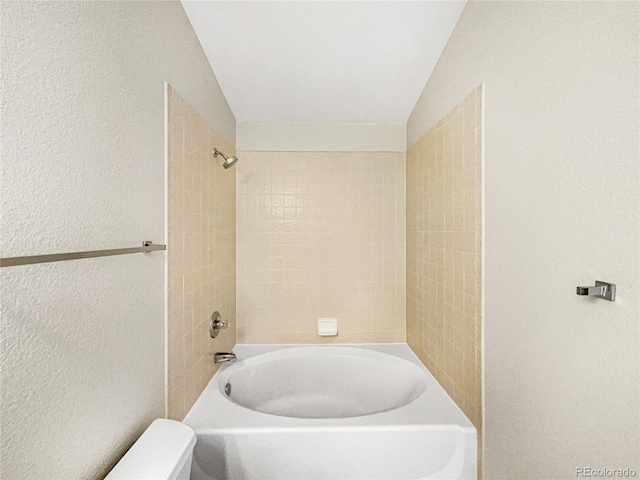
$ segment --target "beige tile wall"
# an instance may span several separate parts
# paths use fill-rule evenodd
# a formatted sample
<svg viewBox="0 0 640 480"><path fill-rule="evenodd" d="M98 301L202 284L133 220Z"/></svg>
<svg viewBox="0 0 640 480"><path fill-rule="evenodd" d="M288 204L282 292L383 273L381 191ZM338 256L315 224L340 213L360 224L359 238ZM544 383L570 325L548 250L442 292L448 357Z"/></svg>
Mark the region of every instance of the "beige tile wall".
<svg viewBox="0 0 640 480"><path fill-rule="evenodd" d="M482 104L483 90L481 85L415 143L407 153L407 342L477 428L481 439L481 333L482 311L482 127Z"/></svg>
<svg viewBox="0 0 640 480"><path fill-rule="evenodd" d="M405 342L405 154L389 152L273 152L243 151L239 153L237 191L238 277L238 343L248 343ZM336 338L317 336L317 317L339 317L339 334Z"/></svg>
<svg viewBox="0 0 640 480"><path fill-rule="evenodd" d="M168 345L167 418L182 420L218 367L213 364L212 353L231 349L235 344L236 265L235 260L235 189L236 169L223 169L221 158L214 159L212 154L214 146L228 155L234 155L234 145L226 140L217 132L172 88L168 87L168 308ZM211 339L208 330L209 316L217 309L231 324L231 328L222 331L216 339Z"/></svg>

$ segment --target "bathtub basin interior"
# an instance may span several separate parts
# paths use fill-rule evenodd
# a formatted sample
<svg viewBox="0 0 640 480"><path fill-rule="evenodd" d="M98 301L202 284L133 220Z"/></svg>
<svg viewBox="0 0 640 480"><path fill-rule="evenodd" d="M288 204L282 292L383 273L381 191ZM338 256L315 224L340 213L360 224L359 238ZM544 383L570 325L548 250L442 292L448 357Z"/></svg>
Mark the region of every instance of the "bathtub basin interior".
<svg viewBox="0 0 640 480"><path fill-rule="evenodd" d="M228 368L219 378L218 387L229 400L241 406L258 412L296 418L343 418L374 414L402 407L418 398L427 387L426 379L420 368L404 359L369 350L345 347L305 347L292 356L292 350L279 350L248 359Z"/></svg>

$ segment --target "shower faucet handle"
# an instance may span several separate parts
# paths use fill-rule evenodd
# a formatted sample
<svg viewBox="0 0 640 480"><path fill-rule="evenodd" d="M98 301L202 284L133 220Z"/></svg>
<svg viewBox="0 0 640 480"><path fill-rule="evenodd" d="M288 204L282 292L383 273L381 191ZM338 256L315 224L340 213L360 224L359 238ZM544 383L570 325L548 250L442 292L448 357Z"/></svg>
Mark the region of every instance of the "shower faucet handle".
<svg viewBox="0 0 640 480"><path fill-rule="evenodd" d="M614 284L600 281L596 281L594 286L578 286L576 290L577 295L588 296L594 296L605 299L611 301L615 301L616 285Z"/></svg>
<svg viewBox="0 0 640 480"><path fill-rule="evenodd" d="M229 324L227 320L223 320L219 312L218 311L214 311L210 318L209 326L209 330L211 338L216 338L220 330L228 328Z"/></svg>

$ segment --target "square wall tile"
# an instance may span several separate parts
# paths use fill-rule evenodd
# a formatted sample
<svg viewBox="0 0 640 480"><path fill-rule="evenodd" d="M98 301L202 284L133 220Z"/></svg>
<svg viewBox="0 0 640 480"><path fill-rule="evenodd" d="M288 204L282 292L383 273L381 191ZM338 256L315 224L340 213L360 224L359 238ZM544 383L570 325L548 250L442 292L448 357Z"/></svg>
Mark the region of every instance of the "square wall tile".
<svg viewBox="0 0 640 480"><path fill-rule="evenodd" d="M217 369L213 361L213 352L229 350L235 345L236 289L235 253L236 231L235 224L236 192L235 169L224 170L221 159L213 158L213 149L217 148L228 155L234 155L234 145L226 140L217 132L172 88L168 86L168 166L168 313L167 336L168 345L167 400L167 418L182 420ZM211 339L208 330L209 317L217 309L230 324L230 329L221 331L216 339Z"/></svg>
<svg viewBox="0 0 640 480"><path fill-rule="evenodd" d="M392 152L275 152L239 151L242 161L237 164L238 325L238 341L245 343L319 343L405 342L405 154ZM339 334L335 337L321 337L316 334L318 317L339 317Z"/></svg>
<svg viewBox="0 0 640 480"><path fill-rule="evenodd" d="M481 402L482 226L482 130L481 117L483 89L479 86L410 148L407 153L407 218L406 296L407 306L407 337L408 343L478 430L479 440L482 436Z"/></svg>

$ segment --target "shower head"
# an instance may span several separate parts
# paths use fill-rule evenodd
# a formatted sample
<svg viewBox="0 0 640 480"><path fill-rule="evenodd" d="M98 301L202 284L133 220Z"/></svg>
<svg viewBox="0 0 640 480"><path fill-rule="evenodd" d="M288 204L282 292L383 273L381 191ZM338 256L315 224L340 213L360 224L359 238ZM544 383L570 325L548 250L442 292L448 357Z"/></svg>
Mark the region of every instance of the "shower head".
<svg viewBox="0 0 640 480"><path fill-rule="evenodd" d="M214 148L214 157L216 157L219 155L223 157L224 159L223 166L226 170L227 169L233 166L238 160L239 159L235 156L227 157L221 152Z"/></svg>

